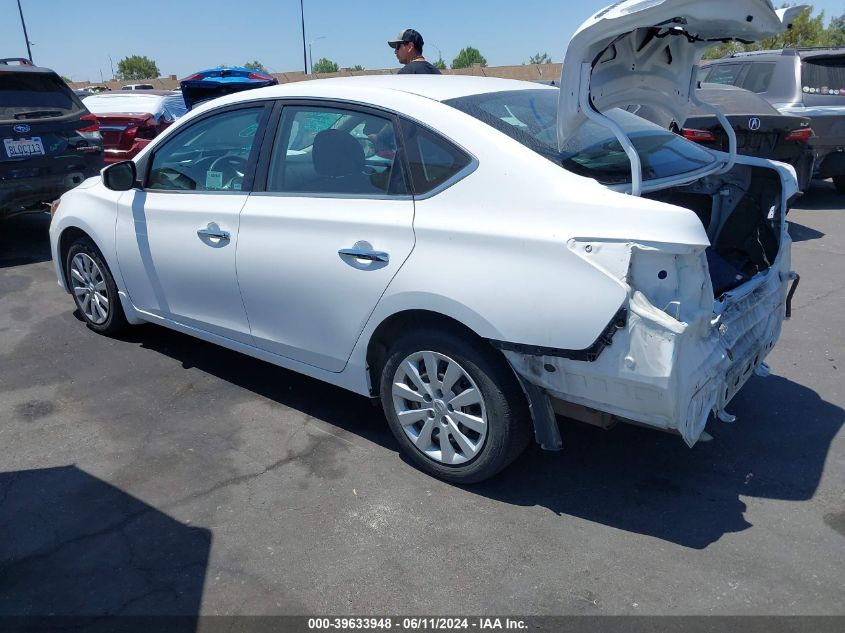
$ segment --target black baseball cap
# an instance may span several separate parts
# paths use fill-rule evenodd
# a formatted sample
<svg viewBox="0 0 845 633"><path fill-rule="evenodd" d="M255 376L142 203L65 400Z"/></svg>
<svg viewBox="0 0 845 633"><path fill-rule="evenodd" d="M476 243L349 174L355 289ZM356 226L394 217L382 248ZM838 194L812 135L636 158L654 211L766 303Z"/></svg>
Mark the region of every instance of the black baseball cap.
<svg viewBox="0 0 845 633"><path fill-rule="evenodd" d="M401 45L407 43L413 43L417 49L421 49L424 45L424 41L420 33L413 29L405 29L399 34L397 38L388 41L388 45L392 48L396 49Z"/></svg>

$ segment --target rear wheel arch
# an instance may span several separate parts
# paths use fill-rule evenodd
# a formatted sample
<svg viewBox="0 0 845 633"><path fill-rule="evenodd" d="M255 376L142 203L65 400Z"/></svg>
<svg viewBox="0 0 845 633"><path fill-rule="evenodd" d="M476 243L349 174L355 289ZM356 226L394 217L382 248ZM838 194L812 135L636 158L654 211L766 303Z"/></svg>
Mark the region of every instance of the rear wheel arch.
<svg viewBox="0 0 845 633"><path fill-rule="evenodd" d="M381 322L374 331L368 342L366 359L370 375L371 395L377 398L378 394L381 373L391 344L403 335L413 330L422 329L440 329L475 341L482 345L489 345L486 340L469 327L456 319L437 312L419 309L401 311L391 315ZM491 351L496 352L490 345Z"/></svg>

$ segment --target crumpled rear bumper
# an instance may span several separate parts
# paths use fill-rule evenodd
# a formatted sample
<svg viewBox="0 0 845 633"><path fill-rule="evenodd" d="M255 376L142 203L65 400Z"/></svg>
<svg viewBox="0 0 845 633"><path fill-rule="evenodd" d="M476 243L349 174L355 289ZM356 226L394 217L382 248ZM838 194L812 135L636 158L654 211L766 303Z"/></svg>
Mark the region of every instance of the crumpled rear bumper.
<svg viewBox="0 0 845 633"><path fill-rule="evenodd" d="M655 307L639 292L633 290L628 301L628 318L624 327L615 333L611 343L594 362L577 361L562 357L533 355L512 351L504 352L514 369L522 378L541 388L550 397L611 414L619 418L666 430L677 431L690 447L700 438L710 414L722 411L773 348L780 335L790 281L790 243L787 235L775 264L768 270L716 301L713 311L702 312L697 319L681 322Z"/></svg>

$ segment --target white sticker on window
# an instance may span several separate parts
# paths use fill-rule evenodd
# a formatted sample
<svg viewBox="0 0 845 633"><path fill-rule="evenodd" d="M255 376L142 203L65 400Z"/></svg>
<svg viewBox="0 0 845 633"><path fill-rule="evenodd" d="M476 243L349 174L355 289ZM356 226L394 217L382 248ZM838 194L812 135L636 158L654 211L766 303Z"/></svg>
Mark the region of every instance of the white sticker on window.
<svg viewBox="0 0 845 633"><path fill-rule="evenodd" d="M205 182L206 189L222 189L223 185L223 173L218 171L207 171L206 174L206 184Z"/></svg>

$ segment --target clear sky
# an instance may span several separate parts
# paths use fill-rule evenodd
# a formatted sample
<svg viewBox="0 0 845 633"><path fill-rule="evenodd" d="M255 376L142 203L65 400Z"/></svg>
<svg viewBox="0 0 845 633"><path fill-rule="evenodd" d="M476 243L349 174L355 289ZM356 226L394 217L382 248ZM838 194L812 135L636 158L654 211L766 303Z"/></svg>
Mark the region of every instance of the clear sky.
<svg viewBox="0 0 845 633"><path fill-rule="evenodd" d="M112 63L134 53L154 59L163 75L186 76L192 72L221 64L238 65L257 59L273 72L304 70L299 0L28 0L21 0L35 63L52 68L75 81L110 79ZM521 64L537 53L548 53L554 61L562 61L567 42L581 23L611 0L418 0L411 2L372 0L305 0L306 40L311 42L315 60L325 56L345 68L359 64L369 69L396 67L393 52L385 43L406 26L420 30L426 41L426 58L436 61L439 49L448 65L463 46L478 47L491 66ZM27 56L16 0L0 0L0 57ZM818 0L812 4L828 17L845 12L844 0Z"/></svg>

